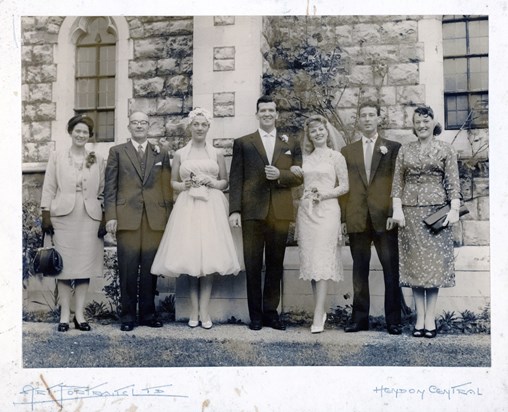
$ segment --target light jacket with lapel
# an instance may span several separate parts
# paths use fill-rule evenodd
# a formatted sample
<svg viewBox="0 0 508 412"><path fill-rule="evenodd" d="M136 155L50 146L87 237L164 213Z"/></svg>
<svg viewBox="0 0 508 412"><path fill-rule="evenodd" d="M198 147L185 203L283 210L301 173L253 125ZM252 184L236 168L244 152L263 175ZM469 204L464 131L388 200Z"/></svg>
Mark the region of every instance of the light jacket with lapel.
<svg viewBox="0 0 508 412"><path fill-rule="evenodd" d="M76 187L77 171L70 162L69 153L69 149L56 152L51 152L46 170L42 192L41 204L41 208L50 210L51 216L64 216L70 214L74 208L76 197ZM86 213L93 219L101 221L102 217L102 208L104 185L104 160L100 155L96 154L96 161L88 167L84 166L82 170L83 177L82 182L82 190Z"/></svg>

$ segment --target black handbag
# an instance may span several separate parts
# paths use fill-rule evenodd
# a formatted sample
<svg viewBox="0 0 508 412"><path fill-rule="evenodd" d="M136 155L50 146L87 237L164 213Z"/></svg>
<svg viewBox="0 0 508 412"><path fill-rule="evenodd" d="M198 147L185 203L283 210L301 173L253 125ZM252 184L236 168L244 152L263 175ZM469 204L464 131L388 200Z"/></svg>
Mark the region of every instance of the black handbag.
<svg viewBox="0 0 508 412"><path fill-rule="evenodd" d="M56 276L62 271L63 267L63 261L62 257L58 251L54 247L53 237L51 235L51 242L52 246L48 247L42 247L37 249L35 257L33 263L34 273L41 273L45 276ZM43 237L43 245L44 243L44 235Z"/></svg>
<svg viewBox="0 0 508 412"><path fill-rule="evenodd" d="M450 206L451 205L447 204L432 214L426 217L423 221L433 232L438 232L448 226L443 226L447 214L450 210ZM466 207L462 205L459 210L459 217L469 213L469 211Z"/></svg>

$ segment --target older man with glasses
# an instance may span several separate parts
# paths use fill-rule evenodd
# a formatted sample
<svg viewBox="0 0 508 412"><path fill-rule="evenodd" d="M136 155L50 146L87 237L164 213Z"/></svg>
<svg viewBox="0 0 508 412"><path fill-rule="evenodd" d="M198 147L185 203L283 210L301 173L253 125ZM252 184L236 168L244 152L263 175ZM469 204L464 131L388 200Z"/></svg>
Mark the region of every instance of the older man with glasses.
<svg viewBox="0 0 508 412"><path fill-rule="evenodd" d="M147 141L149 126L149 118L145 113L135 112L130 115L128 128L131 134L131 140L123 144L117 145L110 149L106 170L105 187L105 201L106 229L117 236L117 245L121 301L121 331L131 331L136 324L137 304L139 294L139 324L151 327L161 327L162 323L156 316L155 309L156 277L149 272L172 207L172 190L169 183L171 174L168 151Z"/></svg>

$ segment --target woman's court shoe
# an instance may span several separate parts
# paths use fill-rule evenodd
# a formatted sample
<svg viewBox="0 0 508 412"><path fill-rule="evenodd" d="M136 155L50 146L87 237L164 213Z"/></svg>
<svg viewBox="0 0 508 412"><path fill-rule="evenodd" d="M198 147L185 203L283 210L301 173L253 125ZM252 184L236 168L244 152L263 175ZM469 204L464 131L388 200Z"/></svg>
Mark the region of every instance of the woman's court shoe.
<svg viewBox="0 0 508 412"><path fill-rule="evenodd" d="M412 334L413 337L418 337L416 338L423 337L424 337L425 333L425 329L418 329L414 328Z"/></svg>
<svg viewBox="0 0 508 412"><path fill-rule="evenodd" d="M60 332L67 332L69 329L69 324L67 323L59 323L57 330Z"/></svg>
<svg viewBox="0 0 508 412"><path fill-rule="evenodd" d="M75 328L81 331L90 331L91 329L90 325L87 322L79 323L75 317L73 321L74 322Z"/></svg>
<svg viewBox="0 0 508 412"><path fill-rule="evenodd" d="M327 318L327 314L325 313L323 316L321 325L316 325L312 324L311 327L311 333L320 333L324 331L324 326Z"/></svg>
<svg viewBox="0 0 508 412"><path fill-rule="evenodd" d="M188 324L189 327L194 328L198 326L200 321L196 320L189 319Z"/></svg>
<svg viewBox="0 0 508 412"><path fill-rule="evenodd" d="M437 328L433 330L425 330L424 334L425 338L435 338L437 333Z"/></svg>
<svg viewBox="0 0 508 412"><path fill-rule="evenodd" d="M212 321L210 320L209 320L205 322L202 321L201 323L201 327L205 329L211 329L213 325Z"/></svg>

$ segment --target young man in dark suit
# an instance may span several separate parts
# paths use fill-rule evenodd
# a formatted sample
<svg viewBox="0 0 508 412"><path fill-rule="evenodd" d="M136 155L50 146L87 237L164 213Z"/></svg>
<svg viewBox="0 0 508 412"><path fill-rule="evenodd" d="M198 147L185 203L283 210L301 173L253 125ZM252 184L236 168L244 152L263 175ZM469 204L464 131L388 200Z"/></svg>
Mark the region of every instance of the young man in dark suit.
<svg viewBox="0 0 508 412"><path fill-rule="evenodd" d="M379 105L374 102L366 102L360 106L358 123L362 136L360 140L344 147L342 151L347 163L349 180L349 192L339 199L341 207L342 232L349 235L350 247L353 260L353 288L354 292L352 320L345 328L345 332L356 332L362 330L368 330L369 324L368 320L370 304L369 279L369 270L371 254L371 244L374 244L383 269L385 289L384 307L388 333L397 335L401 333L401 316L399 278L399 266L397 236L397 228L392 218L391 190L396 158L400 144L378 136L377 128L381 119Z"/></svg>
<svg viewBox="0 0 508 412"><path fill-rule="evenodd" d="M111 233L116 233L120 284L121 316L121 331L130 331L134 328L136 317L138 296L139 294L139 324L151 327L162 327L162 322L155 317L155 297L157 277L151 274L150 270L172 207L172 190L170 184L171 170L167 151L148 142L149 119L145 113L135 112L130 115L128 128L131 134L131 141L110 148L105 175L105 205L106 229ZM138 289L138 272L139 274L139 292Z"/></svg>
<svg viewBox="0 0 508 412"><path fill-rule="evenodd" d="M248 305L251 322L249 326L251 330L260 330L264 325L283 331L286 327L279 318L277 308L279 304L284 257L290 220L294 219L291 188L302 184L302 179L294 175L289 169L294 165L301 166L302 158L299 142L277 132L275 125L278 115L276 104L270 96L262 96L257 102L256 116L259 122L259 129L255 132L235 140L230 175L230 224L234 227L242 226L247 285ZM266 270L263 289L261 275L264 250Z"/></svg>

